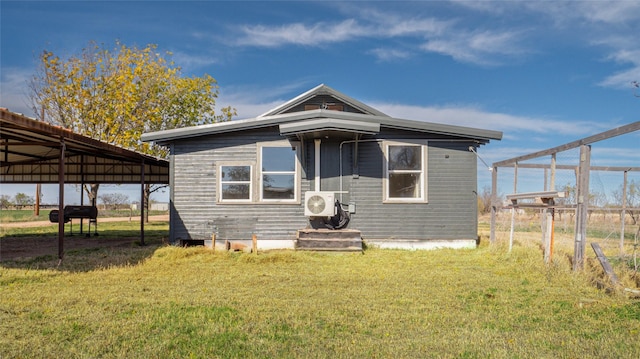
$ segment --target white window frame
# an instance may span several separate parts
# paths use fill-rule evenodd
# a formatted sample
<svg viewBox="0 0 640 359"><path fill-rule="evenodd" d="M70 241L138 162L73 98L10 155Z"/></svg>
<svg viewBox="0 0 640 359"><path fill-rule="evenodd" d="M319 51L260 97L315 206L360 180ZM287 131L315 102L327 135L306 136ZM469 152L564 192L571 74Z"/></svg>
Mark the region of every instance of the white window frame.
<svg viewBox="0 0 640 359"><path fill-rule="evenodd" d="M383 183L383 203L428 203L427 179L428 173L427 169L428 161L427 156L428 150L427 141L401 140L395 140L393 141L382 141L383 151L383 168L384 172ZM411 170L389 170L389 146L419 146L421 149L421 171ZM401 197L390 197L389 192L389 175L392 173L417 173L420 172L420 197L411 198Z"/></svg>
<svg viewBox="0 0 640 359"><path fill-rule="evenodd" d="M255 176L254 171L255 167L255 163L249 162L229 162L225 161L216 163L217 182L217 195L216 193L217 202L222 204L229 203L252 203L254 198L254 180ZM226 184L234 184L232 183L244 184L249 183L249 199L225 199L222 197L223 185ZM222 171L223 167L236 167L234 166L243 167L249 166L249 171L250 177L249 181L222 181Z"/></svg>
<svg viewBox="0 0 640 359"><path fill-rule="evenodd" d="M300 204L301 180L300 147L300 142L292 142L285 140L283 141L279 141L263 142L257 143L257 150L258 162L256 174L256 180L259 183L257 187L258 193L256 197L259 202L273 204ZM294 178L294 199L269 199L263 198L263 174L289 174L293 174ZM264 147L286 147L294 151L295 168L294 171L263 171L262 160L262 151Z"/></svg>

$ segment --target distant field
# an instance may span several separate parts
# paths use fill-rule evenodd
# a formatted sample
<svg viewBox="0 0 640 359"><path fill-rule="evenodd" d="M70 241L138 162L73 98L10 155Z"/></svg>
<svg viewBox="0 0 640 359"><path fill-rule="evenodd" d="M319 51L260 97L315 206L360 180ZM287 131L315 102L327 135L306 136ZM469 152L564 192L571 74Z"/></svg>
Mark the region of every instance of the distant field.
<svg viewBox="0 0 640 359"><path fill-rule="evenodd" d="M35 215L33 210L0 210L0 223L39 221L48 221L49 217L50 209L40 210L39 216ZM120 210L98 210L98 217L117 217L140 216L140 211ZM150 211L149 214L154 215L167 214L167 211Z"/></svg>
<svg viewBox="0 0 640 359"><path fill-rule="evenodd" d="M510 254L503 245L487 246L486 225L481 225L482 237L480 248L467 250L403 251L368 249L362 254L329 254L288 251L276 251L253 254L215 252L199 247L182 248L163 246L161 236L150 238L148 246L135 245L73 250L59 266L55 256L0 262L0 358L51 357L150 358L420 358L431 357L454 358L640 358L640 303L619 292L608 293L593 284L602 275L590 252L586 272L572 273L567 255L559 252L551 265L544 265L535 235L518 238Z"/></svg>

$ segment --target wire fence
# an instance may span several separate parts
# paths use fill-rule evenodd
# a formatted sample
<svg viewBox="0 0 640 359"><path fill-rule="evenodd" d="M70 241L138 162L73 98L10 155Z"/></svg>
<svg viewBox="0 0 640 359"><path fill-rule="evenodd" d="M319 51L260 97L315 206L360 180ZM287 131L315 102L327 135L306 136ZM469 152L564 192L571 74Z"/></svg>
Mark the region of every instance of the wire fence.
<svg viewBox="0 0 640 359"><path fill-rule="evenodd" d="M492 243L520 241L539 241L544 249L564 252L578 260L582 260L583 253L579 253L578 242L597 242L608 254L616 253L622 256L634 256L640 249L640 150L628 152L616 151L614 137L640 130L640 121L630 125L623 131L616 129L565 145L493 164L492 198L493 202L491 239ZM551 237L551 248L544 242ZM632 135L637 136L640 131Z"/></svg>

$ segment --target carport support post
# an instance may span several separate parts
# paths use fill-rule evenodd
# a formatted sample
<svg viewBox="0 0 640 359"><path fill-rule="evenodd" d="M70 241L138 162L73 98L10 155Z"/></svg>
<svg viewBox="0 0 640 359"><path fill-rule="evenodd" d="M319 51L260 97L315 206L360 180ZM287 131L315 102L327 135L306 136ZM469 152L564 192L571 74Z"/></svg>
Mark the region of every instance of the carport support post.
<svg viewBox="0 0 640 359"><path fill-rule="evenodd" d="M64 138L61 138L60 143L60 147L59 170L58 168L59 176L59 195L58 218L58 255L60 262L63 258L64 248L64 207L64 196L65 162L65 152L66 148Z"/></svg>
<svg viewBox="0 0 640 359"><path fill-rule="evenodd" d="M80 205L83 206L84 206L84 183L82 180L80 187ZM80 234L83 234L83 223L84 221L81 217L80 219ZM90 229L89 227L89 233L88 233L90 236Z"/></svg>
<svg viewBox="0 0 640 359"><path fill-rule="evenodd" d="M141 198L140 202L141 206L140 229L140 236L141 240L140 241L141 245L145 245L144 229L145 207L145 183L144 179L145 175L145 166L144 159L141 164Z"/></svg>
<svg viewBox="0 0 640 359"><path fill-rule="evenodd" d="M35 216L39 216L40 214L40 204L41 188L41 184L39 183L37 184L36 185L36 194L34 210L34 214Z"/></svg>

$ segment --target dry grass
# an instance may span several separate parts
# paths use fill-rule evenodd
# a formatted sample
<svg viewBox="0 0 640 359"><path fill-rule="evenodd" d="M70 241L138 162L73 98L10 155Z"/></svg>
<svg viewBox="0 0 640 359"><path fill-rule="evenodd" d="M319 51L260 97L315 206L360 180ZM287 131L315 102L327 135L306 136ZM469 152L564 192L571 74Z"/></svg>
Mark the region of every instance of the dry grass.
<svg viewBox="0 0 640 359"><path fill-rule="evenodd" d="M640 229L638 224L627 223L625 229L625 238L621 253L620 246L620 218L617 214L594 214L589 217L587 228L587 240L585 244L585 269L594 280L604 283L609 281L603 274L602 268L591 247L592 242L598 243L619 277L621 286L633 289L640 287L640 275L636 269L640 267ZM553 256L554 261L572 261L575 249L574 220L573 216L565 215L556 219ZM542 252L542 235L540 231L541 225L539 215L522 215L516 216L514 241L517 245L537 248ZM509 241L510 214L502 211L498 218L497 241L498 245L506 247ZM489 216L481 217L480 228L484 235L488 238L489 228ZM628 217L626 222L631 222Z"/></svg>
<svg viewBox="0 0 640 359"><path fill-rule="evenodd" d="M63 263L61 267L33 269L34 263L17 263L0 268L0 357L101 357L105 358L168 357L271 358L275 357L390 358L441 357L467 358L610 357L640 357L640 304L618 293L608 294L594 287L588 273L574 274L566 257L558 256L551 266L543 265L541 253L533 242L518 241L510 254L501 245L488 247L484 238L480 249L468 250L400 251L368 249L364 254L331 255L277 250L257 255L213 252L202 248L146 247L129 249L138 259L111 266L90 260ZM112 256L112 252L77 252L74 257Z"/></svg>

